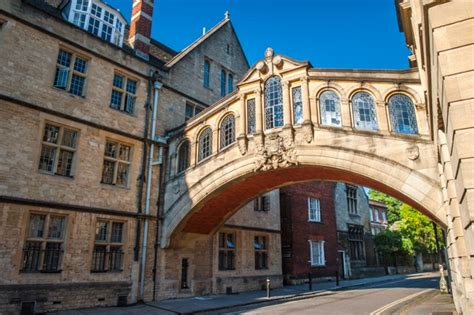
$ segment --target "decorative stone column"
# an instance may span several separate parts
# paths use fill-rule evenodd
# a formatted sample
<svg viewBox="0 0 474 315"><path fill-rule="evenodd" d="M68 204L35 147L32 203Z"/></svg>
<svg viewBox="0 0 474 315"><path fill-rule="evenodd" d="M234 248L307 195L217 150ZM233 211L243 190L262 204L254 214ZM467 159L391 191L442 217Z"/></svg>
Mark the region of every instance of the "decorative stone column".
<svg viewBox="0 0 474 315"><path fill-rule="evenodd" d="M302 103L303 109L303 122L302 127L304 138L308 144L311 142L313 138L313 125L311 119L311 113L309 96L308 87L308 78L305 76L301 78Z"/></svg>
<svg viewBox="0 0 474 315"><path fill-rule="evenodd" d="M283 103L284 127L287 128L291 127L292 123L291 116L291 102L290 98L289 85L290 87L289 81L285 80L282 83L282 89Z"/></svg>
<svg viewBox="0 0 474 315"><path fill-rule="evenodd" d="M239 149L239 150L242 155L246 154L247 150L246 124L246 99L244 94L241 94L239 97L239 134L237 138L237 142Z"/></svg>

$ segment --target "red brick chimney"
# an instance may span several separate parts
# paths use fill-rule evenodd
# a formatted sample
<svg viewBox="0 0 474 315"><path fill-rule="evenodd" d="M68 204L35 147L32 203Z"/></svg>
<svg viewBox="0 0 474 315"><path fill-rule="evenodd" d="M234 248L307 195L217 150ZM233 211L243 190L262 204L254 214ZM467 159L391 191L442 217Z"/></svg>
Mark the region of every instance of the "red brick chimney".
<svg viewBox="0 0 474 315"><path fill-rule="evenodd" d="M129 35L129 43L135 48L137 55L147 60L149 59L150 39L151 31L154 0L133 0L133 5Z"/></svg>

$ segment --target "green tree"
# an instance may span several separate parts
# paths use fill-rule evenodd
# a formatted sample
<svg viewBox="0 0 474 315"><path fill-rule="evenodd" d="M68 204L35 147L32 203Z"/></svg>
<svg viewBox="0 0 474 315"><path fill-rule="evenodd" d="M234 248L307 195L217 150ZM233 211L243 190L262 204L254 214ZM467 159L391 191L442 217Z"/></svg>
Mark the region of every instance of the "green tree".
<svg viewBox="0 0 474 315"><path fill-rule="evenodd" d="M395 222L400 220L400 208L402 204L402 202L397 199L383 193L373 190L369 190L369 198L373 200L380 201L385 203L387 207L387 219L389 224L393 224Z"/></svg>

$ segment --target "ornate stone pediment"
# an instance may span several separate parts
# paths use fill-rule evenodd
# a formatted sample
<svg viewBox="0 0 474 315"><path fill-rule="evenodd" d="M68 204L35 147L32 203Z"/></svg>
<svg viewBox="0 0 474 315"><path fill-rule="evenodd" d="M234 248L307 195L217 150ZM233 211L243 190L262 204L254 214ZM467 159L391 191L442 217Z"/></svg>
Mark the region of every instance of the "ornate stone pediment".
<svg viewBox="0 0 474 315"><path fill-rule="evenodd" d="M258 171L261 170L265 171L280 168L287 167L298 164L296 158L296 153L293 140L289 137L283 137L278 134L273 134L265 137L265 143L257 146L257 154L259 155L255 165L254 171Z"/></svg>

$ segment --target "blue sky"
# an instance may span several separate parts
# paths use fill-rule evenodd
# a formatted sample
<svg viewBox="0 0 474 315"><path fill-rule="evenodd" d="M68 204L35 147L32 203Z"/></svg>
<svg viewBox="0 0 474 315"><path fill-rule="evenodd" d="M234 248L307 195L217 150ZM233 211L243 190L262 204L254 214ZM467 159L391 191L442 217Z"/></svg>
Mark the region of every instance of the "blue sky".
<svg viewBox="0 0 474 315"><path fill-rule="evenodd" d="M230 11L231 19L251 65L263 57L264 50L270 46L277 52L301 60L309 60L314 67L331 68L380 69L404 69L408 67L407 59L409 52L405 45L403 33L399 33L394 0L178 0L155 0L152 37L178 51L187 46L202 34L202 27L210 28L222 19L226 10ZM119 9L129 20L132 0L108 0L109 4Z"/></svg>

